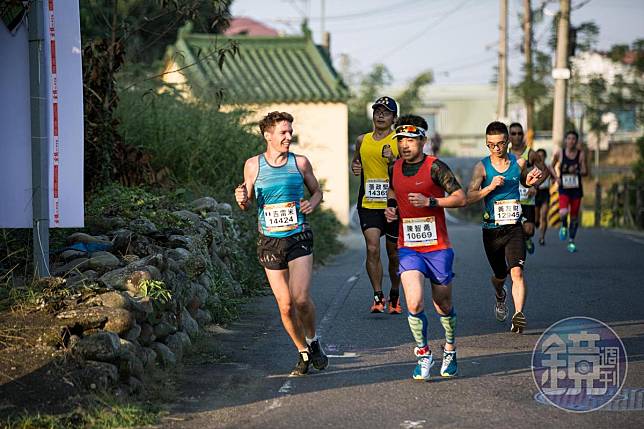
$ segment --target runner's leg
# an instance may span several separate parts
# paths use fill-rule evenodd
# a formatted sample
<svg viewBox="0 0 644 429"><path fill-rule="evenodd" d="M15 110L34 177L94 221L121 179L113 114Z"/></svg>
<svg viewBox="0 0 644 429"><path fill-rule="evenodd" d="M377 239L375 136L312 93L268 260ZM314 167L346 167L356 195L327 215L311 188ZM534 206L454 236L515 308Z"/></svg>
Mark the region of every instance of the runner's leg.
<svg viewBox="0 0 644 429"><path fill-rule="evenodd" d="M382 293L382 285L383 269L380 258L380 243L381 231L377 228L369 228L363 231L363 234L365 238L366 246L366 270L372 286L374 293Z"/></svg>
<svg viewBox="0 0 644 429"><path fill-rule="evenodd" d="M306 337L310 338L314 338L316 334L315 323L315 307L310 295L310 288L313 265L313 255L309 254L290 261L289 262L289 287L299 320L304 329Z"/></svg>
<svg viewBox="0 0 644 429"><path fill-rule="evenodd" d="M289 288L289 273L288 269L280 270L273 270L265 269L266 274L274 296L278 305L282 322L287 333L299 351L303 351L308 350L305 338L304 329L298 317L296 307Z"/></svg>

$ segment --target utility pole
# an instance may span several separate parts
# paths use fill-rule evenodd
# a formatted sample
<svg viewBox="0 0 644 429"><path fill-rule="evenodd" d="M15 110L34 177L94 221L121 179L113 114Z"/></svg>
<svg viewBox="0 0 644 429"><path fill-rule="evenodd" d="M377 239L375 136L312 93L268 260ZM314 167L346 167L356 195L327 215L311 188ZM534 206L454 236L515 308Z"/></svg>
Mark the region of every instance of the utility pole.
<svg viewBox="0 0 644 429"><path fill-rule="evenodd" d="M531 0L524 0L524 20L523 24L524 36L524 41L523 45L525 60L525 81L531 86L534 78L533 73L532 45L533 37L533 22L531 4ZM534 100L531 93L525 98L526 112L526 130L528 136L534 133L533 127L534 113Z"/></svg>
<svg viewBox="0 0 644 429"><path fill-rule="evenodd" d="M325 32L325 0L321 0L321 9L320 28L320 36L323 40L324 36Z"/></svg>
<svg viewBox="0 0 644 429"><path fill-rule="evenodd" d="M563 139L566 115L566 104L567 82L570 77L570 72L568 68L568 42L570 18L570 0L560 0L560 14L557 35L556 60L555 70L553 70L553 76L555 80L552 137L555 147L561 147L563 143Z"/></svg>
<svg viewBox="0 0 644 429"><path fill-rule="evenodd" d="M507 118L507 100L508 96L507 83L507 40L508 14L507 12L508 0L500 0L499 34L499 52L498 75L498 94L497 115L497 119L502 121Z"/></svg>
<svg viewBox="0 0 644 429"><path fill-rule="evenodd" d="M30 88L32 182L33 256L36 277L44 277L49 275L49 212L48 149L48 137L46 115L46 68L44 38L45 31L44 10L43 0L36 0L30 6L28 14Z"/></svg>

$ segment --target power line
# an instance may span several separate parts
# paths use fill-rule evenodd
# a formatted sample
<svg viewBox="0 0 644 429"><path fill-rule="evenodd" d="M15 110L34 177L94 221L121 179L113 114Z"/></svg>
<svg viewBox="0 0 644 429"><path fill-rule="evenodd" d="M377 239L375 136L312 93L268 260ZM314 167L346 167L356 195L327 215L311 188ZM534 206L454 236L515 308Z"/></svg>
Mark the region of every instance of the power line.
<svg viewBox="0 0 644 429"><path fill-rule="evenodd" d="M461 9L464 5L471 0L465 0L458 4L455 8L448 11L444 14L440 16L435 20L425 27L419 32L387 52L381 56L386 57L397 51L399 49L407 45L411 42L415 40L433 27L437 26L439 22Z"/></svg>
<svg viewBox="0 0 644 429"><path fill-rule="evenodd" d="M420 0L407 0L395 4L391 4L384 7L374 9L366 11L347 14L342 15L328 16L324 17L325 21L338 20L343 20L356 18L365 17L382 13L387 13L391 14L395 8L403 6L409 6L413 4L422 1ZM322 17L310 17L310 20L318 20L322 19Z"/></svg>

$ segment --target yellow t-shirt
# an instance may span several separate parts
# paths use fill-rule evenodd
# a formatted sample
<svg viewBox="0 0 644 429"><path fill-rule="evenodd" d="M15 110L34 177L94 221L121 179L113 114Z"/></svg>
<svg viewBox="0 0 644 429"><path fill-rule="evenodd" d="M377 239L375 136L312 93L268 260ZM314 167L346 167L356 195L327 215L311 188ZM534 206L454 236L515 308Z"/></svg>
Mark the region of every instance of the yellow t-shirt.
<svg viewBox="0 0 644 429"><path fill-rule="evenodd" d="M387 191L389 186L388 163L388 159L382 156L382 152L385 145L390 145L393 155L398 157L398 146L394 130L391 133L382 139L377 141L373 138L373 133L371 132L364 135L360 148L360 156L362 167L362 181L359 196L359 200L361 207L371 209L385 209L387 205Z"/></svg>

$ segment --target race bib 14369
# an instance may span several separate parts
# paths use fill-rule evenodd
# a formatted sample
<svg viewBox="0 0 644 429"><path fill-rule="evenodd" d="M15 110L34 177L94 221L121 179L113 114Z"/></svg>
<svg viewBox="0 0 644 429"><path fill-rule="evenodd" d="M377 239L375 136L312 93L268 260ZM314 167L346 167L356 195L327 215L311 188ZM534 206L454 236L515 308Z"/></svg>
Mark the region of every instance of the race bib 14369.
<svg viewBox="0 0 644 429"><path fill-rule="evenodd" d="M389 187L389 183L388 179L368 179L365 188L365 197L367 201L376 202L387 202L387 192Z"/></svg>

